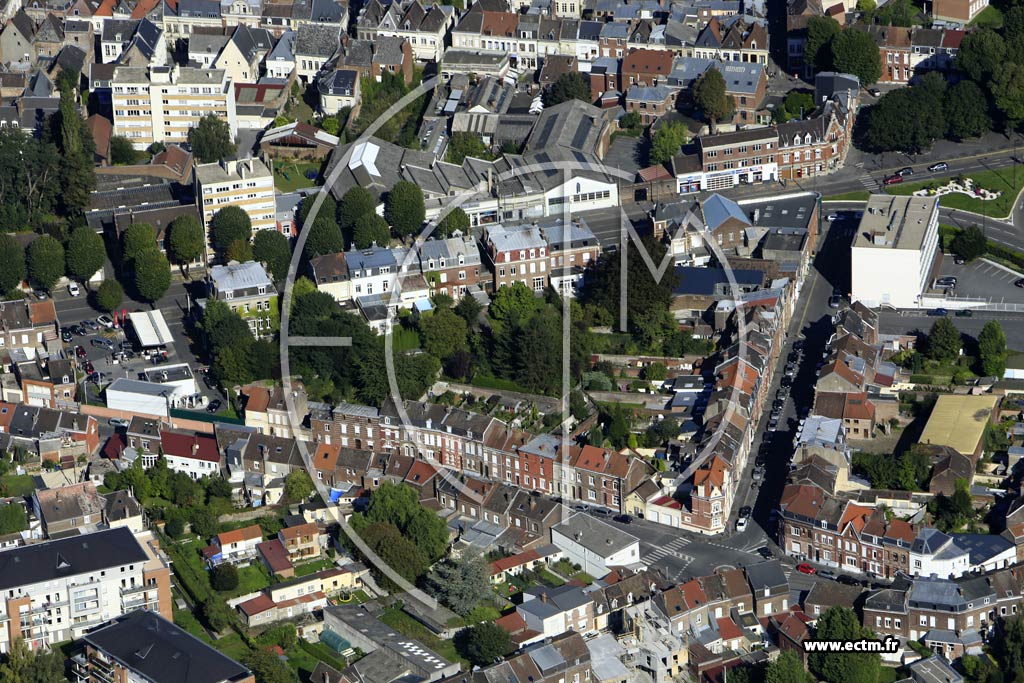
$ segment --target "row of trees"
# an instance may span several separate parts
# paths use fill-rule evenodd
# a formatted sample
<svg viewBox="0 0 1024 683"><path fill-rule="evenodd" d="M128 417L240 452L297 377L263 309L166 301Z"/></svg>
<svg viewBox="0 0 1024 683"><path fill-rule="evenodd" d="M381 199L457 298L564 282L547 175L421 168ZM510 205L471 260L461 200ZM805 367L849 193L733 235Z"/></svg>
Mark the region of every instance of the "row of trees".
<svg viewBox="0 0 1024 683"><path fill-rule="evenodd" d="M880 78L882 66L877 44L870 34L859 28L851 28L843 29L832 17L816 16L808 19L807 32L804 55L805 63L815 72L829 71L833 70L856 75L863 87L873 84Z"/></svg>
<svg viewBox="0 0 1024 683"><path fill-rule="evenodd" d="M407 181L399 181L384 197L384 217L376 213L377 200L369 191L360 186L353 187L336 203L330 194L325 194L320 207L311 225L306 227L306 222L318 195L308 196L300 205L298 217L301 224L309 231L304 252L308 258L343 251L350 248L365 249L375 243L379 246L386 246L390 241L392 234L397 238L402 239L418 233L425 220L425 204L422 190L416 185ZM468 217L464 225L468 228ZM465 213L457 210L464 218Z"/></svg>
<svg viewBox="0 0 1024 683"><path fill-rule="evenodd" d="M139 223L128 227L121 236L121 258L123 267L129 275L137 297L144 301L155 302L166 293L171 281L170 264L166 256L161 252L157 243L155 229L149 224Z"/></svg>

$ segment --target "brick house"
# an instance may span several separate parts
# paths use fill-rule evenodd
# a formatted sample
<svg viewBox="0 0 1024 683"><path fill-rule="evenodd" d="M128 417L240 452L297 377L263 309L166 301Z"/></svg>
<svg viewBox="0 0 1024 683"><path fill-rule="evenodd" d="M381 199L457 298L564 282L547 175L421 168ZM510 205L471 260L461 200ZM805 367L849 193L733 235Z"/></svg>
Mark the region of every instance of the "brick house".
<svg viewBox="0 0 1024 683"><path fill-rule="evenodd" d="M482 267L480 251L472 234L468 232L464 236L438 240L428 240L421 245L419 251L420 267L433 292L449 295L456 300L486 281L488 273Z"/></svg>
<svg viewBox="0 0 1024 683"><path fill-rule="evenodd" d="M621 70L623 86L655 86L665 84L672 69L674 56L672 52L658 49L640 48L631 51L623 57Z"/></svg>
<svg viewBox="0 0 1024 683"><path fill-rule="evenodd" d="M482 240L491 263L494 291L520 281L533 291L542 292L548 284L547 252L548 244L537 225L523 225L508 227L500 225L485 226Z"/></svg>
<svg viewBox="0 0 1024 683"><path fill-rule="evenodd" d="M627 91L625 99L625 107L627 112L636 113L640 116L641 123L645 126L650 125L667 113L675 110L677 91L665 86L657 86L653 87L634 85Z"/></svg>
<svg viewBox="0 0 1024 683"><path fill-rule="evenodd" d="M310 420L314 441L327 444L339 445L344 448L381 452L383 443L379 437L380 411L374 407L342 402L332 407L327 411L311 411Z"/></svg>
<svg viewBox="0 0 1024 683"><path fill-rule="evenodd" d="M932 6L932 16L936 20L967 24L989 5L988 0L936 0Z"/></svg>
<svg viewBox="0 0 1024 683"><path fill-rule="evenodd" d="M294 562L316 559L320 556L319 529L315 523L306 523L284 528L279 531L278 538L288 553L290 559Z"/></svg>
<svg viewBox="0 0 1024 683"><path fill-rule="evenodd" d="M779 136L776 129L770 127L754 129L742 130L710 136L702 136L697 139L702 169L707 174L706 189L711 190L733 187L736 169L743 169L740 173L740 180L753 184L769 179L762 167L767 164L774 164L779 144Z"/></svg>
<svg viewBox="0 0 1024 683"><path fill-rule="evenodd" d="M712 17L698 35L693 47L693 57L730 61L754 63L768 66L768 36L764 25L754 21L747 21L741 17L720 18Z"/></svg>

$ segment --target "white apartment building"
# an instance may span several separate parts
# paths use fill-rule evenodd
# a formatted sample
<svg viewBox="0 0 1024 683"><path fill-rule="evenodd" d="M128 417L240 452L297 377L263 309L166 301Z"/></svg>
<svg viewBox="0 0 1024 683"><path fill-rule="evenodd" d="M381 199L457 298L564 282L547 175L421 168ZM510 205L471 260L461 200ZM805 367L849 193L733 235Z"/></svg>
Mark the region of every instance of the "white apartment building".
<svg viewBox="0 0 1024 683"><path fill-rule="evenodd" d="M921 295L925 290L935 263L938 240L939 199L935 197L916 197L875 194L870 197L862 217L851 251L851 298L873 308L884 305L900 308L919 307Z"/></svg>
<svg viewBox="0 0 1024 683"><path fill-rule="evenodd" d="M10 549L0 554L0 652L9 652L13 641L22 637L33 651L66 640L80 638L87 631L107 621L141 608L157 612L171 619L170 566L151 531L135 536L126 526L93 533Z"/></svg>
<svg viewBox="0 0 1024 683"><path fill-rule="evenodd" d="M173 143L187 143L188 132L205 116L212 114L228 123L232 138L237 134L234 87L224 70L161 66L139 67L120 66L115 69L111 84L114 134L128 138L136 149L144 150L154 142Z"/></svg>
<svg viewBox="0 0 1024 683"><path fill-rule="evenodd" d="M221 209L227 206L238 206L250 216L253 232L269 229L276 229L276 207L274 182L272 172L264 162L256 157L239 160L225 160L218 163L198 164L195 168L196 195L199 201L203 223L209 239L208 231L211 219ZM213 254L208 240L208 256Z"/></svg>

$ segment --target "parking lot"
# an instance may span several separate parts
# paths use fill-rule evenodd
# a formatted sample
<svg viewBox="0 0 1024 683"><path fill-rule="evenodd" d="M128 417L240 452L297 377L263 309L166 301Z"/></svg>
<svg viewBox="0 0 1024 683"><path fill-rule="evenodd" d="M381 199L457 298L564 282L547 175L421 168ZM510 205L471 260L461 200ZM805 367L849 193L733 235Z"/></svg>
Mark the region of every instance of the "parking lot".
<svg viewBox="0 0 1024 683"><path fill-rule="evenodd" d="M1008 268L979 259L963 265L957 265L952 257L944 255L939 272L939 277L953 276L957 278L956 286L950 293L957 298L984 299L994 303L1024 303L1024 288L1016 287L1013 283L1022 277ZM928 293L941 293L941 290L933 290Z"/></svg>
<svg viewBox="0 0 1024 683"><path fill-rule="evenodd" d="M139 348L135 336L121 328L111 329L96 324L99 312L90 307L85 296L72 297L64 290L54 291L54 300L62 331L76 327L85 327L72 335L71 342L63 341L68 357L78 357L80 366L93 379L84 382L88 403L104 403L100 396L103 387L118 378L140 379L140 374L146 371L182 363L187 364L195 375L197 386L203 397L196 409L203 410L203 406L216 399L225 402L225 396L215 387L206 384L199 370L205 365L192 353L191 342L185 330L184 311L187 307L185 289L179 285L176 292L159 306L174 342L165 346L166 354L158 354L164 359L154 362L151 355ZM136 310L138 305L126 301L128 311ZM114 349L101 344L98 340L109 340ZM93 322L92 329L85 325L86 320ZM122 343L127 354L121 355ZM78 346L83 351L75 353Z"/></svg>

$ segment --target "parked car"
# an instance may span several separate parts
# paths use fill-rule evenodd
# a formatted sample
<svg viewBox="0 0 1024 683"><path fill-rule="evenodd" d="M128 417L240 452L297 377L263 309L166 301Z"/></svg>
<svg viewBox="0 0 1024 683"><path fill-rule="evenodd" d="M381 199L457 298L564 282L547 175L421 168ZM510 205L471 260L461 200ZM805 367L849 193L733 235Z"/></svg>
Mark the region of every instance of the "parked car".
<svg viewBox="0 0 1024 683"><path fill-rule="evenodd" d="M806 563L802 563L795 566L798 572L810 575L815 575L818 571L813 567Z"/></svg>
<svg viewBox="0 0 1024 683"><path fill-rule="evenodd" d="M611 515L611 511L605 508L596 507L591 511L593 515L601 517L607 517Z"/></svg>
<svg viewBox="0 0 1024 683"><path fill-rule="evenodd" d="M762 455L760 455L755 458L755 467L759 469L764 467L766 463L766 458Z"/></svg>
<svg viewBox="0 0 1024 683"><path fill-rule="evenodd" d="M778 419L773 419L769 420L768 426L769 431L773 431L777 428L778 424Z"/></svg>
<svg viewBox="0 0 1024 683"><path fill-rule="evenodd" d="M898 184L903 182L903 176L894 174L883 179L883 185L889 185Z"/></svg>
<svg viewBox="0 0 1024 683"><path fill-rule="evenodd" d="M837 582L845 585L854 586L861 586L863 582L849 575L843 574L835 578Z"/></svg>
<svg viewBox="0 0 1024 683"><path fill-rule="evenodd" d="M930 172L934 172L945 171L949 168L947 162L938 162L927 167Z"/></svg>
<svg viewBox="0 0 1024 683"><path fill-rule="evenodd" d="M627 514L616 515L613 519L615 521L624 524L630 524L632 521L632 517Z"/></svg>
<svg viewBox="0 0 1024 683"><path fill-rule="evenodd" d="M83 326L79 324L75 324L70 326L69 328L72 333L77 336L84 336L88 334L87 330Z"/></svg>
<svg viewBox="0 0 1024 683"><path fill-rule="evenodd" d="M940 308L929 309L927 312L927 316L938 317L948 316L948 310L940 307Z"/></svg>
<svg viewBox="0 0 1024 683"><path fill-rule="evenodd" d="M90 344L94 347L103 348L110 351L114 351L114 346L113 342L107 339L98 337L90 340Z"/></svg>
<svg viewBox="0 0 1024 683"><path fill-rule="evenodd" d="M827 215L826 220L830 222L834 222L835 221L839 218L838 214L834 213L831 213Z"/></svg>
<svg viewBox="0 0 1024 683"><path fill-rule="evenodd" d="M1015 280L1013 284L1017 287L1020 288L1024 288L1024 278L1020 278L1020 279Z"/></svg>
<svg viewBox="0 0 1024 683"><path fill-rule="evenodd" d="M740 508L738 515L740 517L749 517L752 512L752 508L749 506L744 506Z"/></svg>
<svg viewBox="0 0 1024 683"><path fill-rule="evenodd" d="M98 316L96 320L98 324L108 329L111 329L115 327L114 321L109 315L104 314L99 316Z"/></svg>
<svg viewBox="0 0 1024 683"><path fill-rule="evenodd" d="M62 327L60 331L61 336L61 340L65 343L69 343L73 340L73 336L71 330L67 327Z"/></svg>
<svg viewBox="0 0 1024 683"><path fill-rule="evenodd" d="M774 555L770 549L766 546L762 546L755 551L763 558L767 560L773 559Z"/></svg>
<svg viewBox="0 0 1024 683"><path fill-rule="evenodd" d="M802 339L797 339L797 340L793 342L792 348L799 351L800 350L804 347L804 340Z"/></svg>
<svg viewBox="0 0 1024 683"><path fill-rule="evenodd" d="M868 91L871 96L876 97L876 98L881 96L881 92L878 88L872 88L868 90Z"/></svg>
<svg viewBox="0 0 1024 683"><path fill-rule="evenodd" d="M74 350L77 358L82 359L86 358L87 354L86 349L81 345L76 345Z"/></svg>
<svg viewBox="0 0 1024 683"><path fill-rule="evenodd" d="M787 388L792 386L793 380L791 377L783 377L780 382L780 386Z"/></svg>
<svg viewBox="0 0 1024 683"><path fill-rule="evenodd" d="M90 360L85 360L82 367L88 376L96 372L93 364Z"/></svg>
<svg viewBox="0 0 1024 683"><path fill-rule="evenodd" d="M81 323L84 327L91 331L95 331L100 329L100 325L95 321L91 319L84 319Z"/></svg>
<svg viewBox="0 0 1024 683"><path fill-rule="evenodd" d="M827 579L835 579L836 575L834 571L828 570L822 570L817 572L817 575Z"/></svg>
<svg viewBox="0 0 1024 683"><path fill-rule="evenodd" d="M939 287L955 287L957 283L957 278L953 276L944 276L936 279L936 285Z"/></svg>
<svg viewBox="0 0 1024 683"><path fill-rule="evenodd" d="M129 426L129 420L114 417L108 420L108 424L116 428L125 427Z"/></svg>
<svg viewBox="0 0 1024 683"><path fill-rule="evenodd" d="M220 409L221 405L221 401L218 399L214 399L208 404L207 408L207 412L211 413L211 414L215 413Z"/></svg>
<svg viewBox="0 0 1024 683"><path fill-rule="evenodd" d="M974 312L970 309L960 309L955 312L955 317L972 317Z"/></svg>
<svg viewBox="0 0 1024 683"><path fill-rule="evenodd" d="M903 177L910 176L914 174L913 168L909 167L905 167L897 171L896 175Z"/></svg>
<svg viewBox="0 0 1024 683"><path fill-rule="evenodd" d="M958 255L954 255L954 261L955 265L965 265L966 261L964 258Z"/></svg>
<svg viewBox="0 0 1024 683"><path fill-rule="evenodd" d="M837 309L840 307L841 301L841 297L836 294L832 294L829 299L828 304L830 308Z"/></svg>
<svg viewBox="0 0 1024 683"><path fill-rule="evenodd" d="M735 527L737 532L743 532L747 527L748 522L746 518L740 517L737 521Z"/></svg>
<svg viewBox="0 0 1024 683"><path fill-rule="evenodd" d="M75 297L79 296L81 292L79 285L74 282L70 282L67 289L70 296Z"/></svg>
<svg viewBox="0 0 1024 683"><path fill-rule="evenodd" d="M37 289L33 291L34 296L40 301L47 300L49 297L46 291L41 289Z"/></svg>

